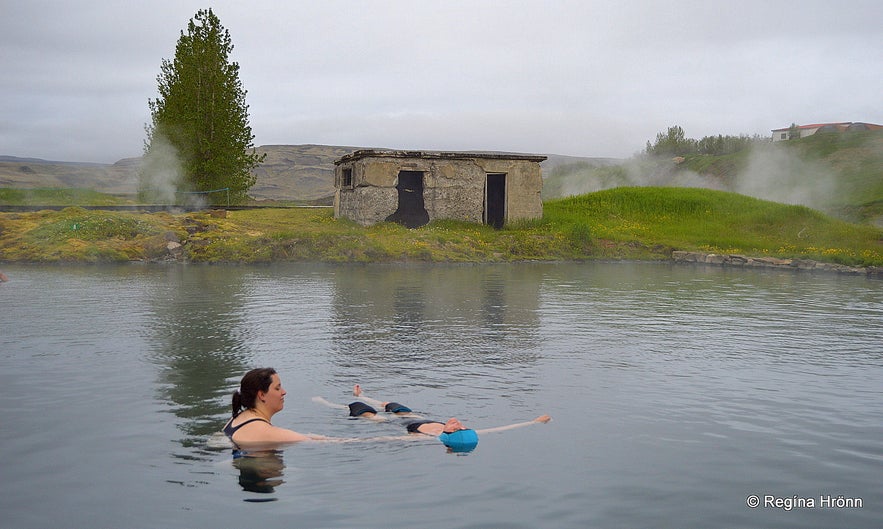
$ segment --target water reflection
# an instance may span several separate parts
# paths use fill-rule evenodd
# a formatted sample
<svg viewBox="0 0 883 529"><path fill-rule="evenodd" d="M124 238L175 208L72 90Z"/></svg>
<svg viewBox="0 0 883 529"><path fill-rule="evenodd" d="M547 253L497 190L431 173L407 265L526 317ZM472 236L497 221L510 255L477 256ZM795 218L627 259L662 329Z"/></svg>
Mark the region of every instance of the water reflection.
<svg viewBox="0 0 883 529"><path fill-rule="evenodd" d="M244 491L265 494L275 493L277 488L286 482L283 480L285 467L282 450L267 450L265 451L252 451L234 456L233 465L239 472L239 484ZM269 498L261 500L252 498L245 501L273 501Z"/></svg>
<svg viewBox="0 0 883 529"><path fill-rule="evenodd" d="M477 367L504 364L533 364L537 361L539 285L535 271L528 267L502 266L374 266L345 268L336 273L333 296L335 361L347 366L360 365L367 371L377 373L417 372L422 368L436 368L448 366Z"/></svg>
<svg viewBox="0 0 883 529"><path fill-rule="evenodd" d="M174 404L173 412L183 420L178 425L187 437L181 442L186 446L218 429L218 416L229 412L229 379L240 376L245 370L250 353L239 307L247 296L247 290L241 269L229 267L201 267L173 266L164 270L165 280L148 294L153 313L147 333L153 360L161 365L159 391L161 400Z"/></svg>

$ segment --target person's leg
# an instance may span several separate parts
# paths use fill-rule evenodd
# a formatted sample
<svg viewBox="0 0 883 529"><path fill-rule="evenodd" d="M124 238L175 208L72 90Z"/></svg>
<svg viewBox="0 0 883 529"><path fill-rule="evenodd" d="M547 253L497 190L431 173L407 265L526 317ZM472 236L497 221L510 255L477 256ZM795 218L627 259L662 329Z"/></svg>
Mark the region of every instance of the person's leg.
<svg viewBox="0 0 883 529"><path fill-rule="evenodd" d="M328 401L322 397L316 396L311 399L314 402L322 404L332 408L343 409L348 409L348 405L333 403Z"/></svg>
<svg viewBox="0 0 883 529"><path fill-rule="evenodd" d="M387 402L380 401L376 399L371 398L364 394L359 384L355 384L353 390L353 395L370 404L379 408L383 408Z"/></svg>
<svg viewBox="0 0 883 529"><path fill-rule="evenodd" d="M319 396L314 396L311 401L318 403L323 404L329 407L339 409L348 410L350 416L355 417L364 418L377 421L385 421L385 418L377 414L376 409L363 402L356 401L348 405L333 403Z"/></svg>
<svg viewBox="0 0 883 529"><path fill-rule="evenodd" d="M410 408L397 402L390 402L374 399L365 395L359 384L355 384L353 390L353 395L358 397L363 401L368 403L387 412L396 414L401 416L416 417Z"/></svg>

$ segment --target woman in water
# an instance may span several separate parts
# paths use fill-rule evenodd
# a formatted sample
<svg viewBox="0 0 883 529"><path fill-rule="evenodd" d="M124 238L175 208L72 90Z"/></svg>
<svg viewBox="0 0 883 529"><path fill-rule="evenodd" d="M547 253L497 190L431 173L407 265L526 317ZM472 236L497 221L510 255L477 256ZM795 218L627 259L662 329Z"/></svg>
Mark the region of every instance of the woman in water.
<svg viewBox="0 0 883 529"><path fill-rule="evenodd" d="M232 398L232 417L223 428L224 434L239 448L249 448L311 440L331 440L327 437L311 434L304 434L272 425L271 418L283 409L286 392L282 386L280 378L273 368L258 368L250 371L243 376L239 390L235 391Z"/></svg>

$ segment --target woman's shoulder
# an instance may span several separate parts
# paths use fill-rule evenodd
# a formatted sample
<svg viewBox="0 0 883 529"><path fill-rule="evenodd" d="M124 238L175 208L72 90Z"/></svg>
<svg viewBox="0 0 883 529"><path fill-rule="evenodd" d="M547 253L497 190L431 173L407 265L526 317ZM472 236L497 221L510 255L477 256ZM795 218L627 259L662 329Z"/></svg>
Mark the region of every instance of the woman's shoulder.
<svg viewBox="0 0 883 529"><path fill-rule="evenodd" d="M231 421L230 425L235 428L240 428L246 425L254 423L261 423L268 426L271 426L271 423L265 419L260 417L253 417L249 418L245 418L240 420L234 419Z"/></svg>
<svg viewBox="0 0 883 529"><path fill-rule="evenodd" d="M310 439L309 437L292 430L275 426L263 419L259 418L243 420L238 426L234 423L233 427L237 429L234 441L241 446L247 444L258 444L289 443L302 441Z"/></svg>

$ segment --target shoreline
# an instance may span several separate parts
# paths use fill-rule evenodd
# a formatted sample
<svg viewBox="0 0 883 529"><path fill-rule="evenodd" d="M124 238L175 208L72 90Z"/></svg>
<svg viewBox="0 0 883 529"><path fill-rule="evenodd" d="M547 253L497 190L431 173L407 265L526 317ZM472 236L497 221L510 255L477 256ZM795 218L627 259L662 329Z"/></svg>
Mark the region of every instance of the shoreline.
<svg viewBox="0 0 883 529"><path fill-rule="evenodd" d="M176 259L157 259L108 262L82 261L12 261L0 259L0 265L43 265L54 266L77 265L135 264L144 265L184 265L235 266L249 265L268 266L279 263L295 263L362 266L376 264L413 265L448 265L452 264L477 266L485 264L494 265L528 263L594 262L623 263L631 262L662 263L668 262L679 265L706 265L724 268L745 268L763 270L776 270L858 276L864 276L871 279L883 279L883 267L876 266L860 267L829 263L807 259L788 259L769 257L754 257L738 254L721 254L674 250L669 259L616 259L604 258L576 260L567 260L553 259L548 260L484 261L459 262L406 260L402 261L341 261L327 262L319 260L306 260L290 261L286 260L255 262L235 261L191 261ZM11 280L0 271L0 283Z"/></svg>
<svg viewBox="0 0 883 529"><path fill-rule="evenodd" d="M671 261L677 263L715 265L725 267L771 269L832 273L848 275L864 275L871 278L883 278L883 267L872 266L866 267L858 267L817 261L806 259L789 259L769 257L753 257L737 254L720 254L689 251L672 251Z"/></svg>

